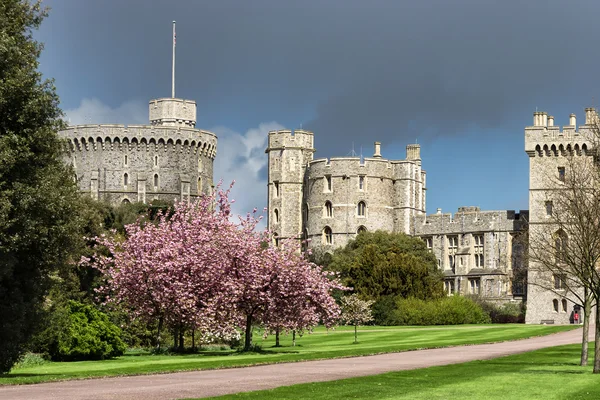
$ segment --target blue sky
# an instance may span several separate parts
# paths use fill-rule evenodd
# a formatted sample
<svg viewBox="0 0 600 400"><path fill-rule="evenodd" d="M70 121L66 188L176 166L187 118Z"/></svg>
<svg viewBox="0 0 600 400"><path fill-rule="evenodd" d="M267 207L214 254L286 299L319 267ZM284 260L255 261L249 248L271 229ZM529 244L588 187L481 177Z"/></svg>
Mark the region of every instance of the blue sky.
<svg viewBox="0 0 600 400"><path fill-rule="evenodd" d="M438 207L452 213L461 205L474 205L486 209L528 209L528 159L524 151L524 127L531 124L536 107L555 116L557 125L565 125L573 111L583 123L583 108L600 104L600 82L597 76L600 2L589 0L569 2L555 0L503 1L460 0L386 1L304 1L288 2L259 0L183 1L106 0L101 2L70 0L46 0L51 13L35 36L46 45L39 65L45 76L54 78L66 116L73 123L147 123L147 103L150 99L171 96L171 22L177 19L177 73L176 96L198 101L198 128L214 131L219 137L215 179L237 180L234 196L238 213L266 205L266 134L269 129L301 127L315 131L316 157L345 156L353 149L369 157L373 151L373 141L381 141L384 158L404 159L406 144L419 141L424 167L428 174L427 212L432 214Z"/></svg>

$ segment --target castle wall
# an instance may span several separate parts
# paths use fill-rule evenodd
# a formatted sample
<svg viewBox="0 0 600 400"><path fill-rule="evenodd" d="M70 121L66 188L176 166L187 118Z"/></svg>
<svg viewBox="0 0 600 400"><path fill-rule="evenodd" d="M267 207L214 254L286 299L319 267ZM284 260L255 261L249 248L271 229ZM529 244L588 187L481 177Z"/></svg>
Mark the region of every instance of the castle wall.
<svg viewBox="0 0 600 400"><path fill-rule="evenodd" d="M139 201L146 202L156 199L172 201L196 197L200 193L208 193L211 189L213 173L213 161L216 154L216 137L213 133L188 127L153 126L137 125L82 125L70 127L66 130L59 132L60 136L68 140L70 150L66 161L74 165L80 190L89 194L94 198L117 204L125 201L134 202Z"/></svg>
<svg viewBox="0 0 600 400"><path fill-rule="evenodd" d="M489 299L506 301L525 294L524 275L527 267L526 252L526 232L528 216L527 211L482 211L477 207L462 207L454 214L437 212L437 214L416 216L414 235L421 237L438 261L438 265L444 273L446 290L450 293L473 294L480 295Z"/></svg>
<svg viewBox="0 0 600 400"><path fill-rule="evenodd" d="M415 216L425 212L425 171L421 169L420 149L418 145L407 145L407 160L392 161L381 158L379 142L372 158L347 157L313 160L314 146L312 132L283 130L269 132L269 143L267 149L269 170L268 187L268 227L280 239L286 238L309 239L308 245L312 247L324 245L331 248L345 245L360 229L410 233Z"/></svg>

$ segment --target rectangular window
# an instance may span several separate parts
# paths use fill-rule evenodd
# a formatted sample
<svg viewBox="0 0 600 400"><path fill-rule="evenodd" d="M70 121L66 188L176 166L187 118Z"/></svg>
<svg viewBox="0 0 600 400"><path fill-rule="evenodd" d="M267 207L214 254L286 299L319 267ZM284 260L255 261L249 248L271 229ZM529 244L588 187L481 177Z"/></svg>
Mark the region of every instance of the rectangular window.
<svg viewBox="0 0 600 400"><path fill-rule="evenodd" d="M364 183L365 177L363 176L359 176L359 190L364 190Z"/></svg>
<svg viewBox="0 0 600 400"><path fill-rule="evenodd" d="M426 237L422 239L425 241L426 245L427 248L429 252L432 252L433 244L433 238L431 237Z"/></svg>
<svg viewBox="0 0 600 400"><path fill-rule="evenodd" d="M565 167L558 167L558 175L559 179L561 182L565 182Z"/></svg>
<svg viewBox="0 0 600 400"><path fill-rule="evenodd" d="M456 254L456 252L458 248L458 236L448 236L448 248L449 254Z"/></svg>
<svg viewBox="0 0 600 400"><path fill-rule="evenodd" d="M476 294L474 295L480 294L480 279L478 278L476 279L469 279L469 286L470 294Z"/></svg>
<svg viewBox="0 0 600 400"><path fill-rule="evenodd" d="M331 175L326 175L325 178L325 191L330 192L332 191L332 179Z"/></svg>
<svg viewBox="0 0 600 400"><path fill-rule="evenodd" d="M448 280L450 281L445 281L445 287L447 294L451 295L452 294L454 293L455 289L454 281L452 280Z"/></svg>
<svg viewBox="0 0 600 400"><path fill-rule="evenodd" d="M484 265L484 235L482 234L477 234L479 235L474 235L474 249L475 263L475 267L482 268Z"/></svg>
<svg viewBox="0 0 600 400"><path fill-rule="evenodd" d="M552 216L553 212L553 205L552 201L547 201L545 202L546 214L548 216Z"/></svg>
<svg viewBox="0 0 600 400"><path fill-rule="evenodd" d="M553 277L554 289L558 290L562 290L566 289L566 275L562 274L554 274Z"/></svg>

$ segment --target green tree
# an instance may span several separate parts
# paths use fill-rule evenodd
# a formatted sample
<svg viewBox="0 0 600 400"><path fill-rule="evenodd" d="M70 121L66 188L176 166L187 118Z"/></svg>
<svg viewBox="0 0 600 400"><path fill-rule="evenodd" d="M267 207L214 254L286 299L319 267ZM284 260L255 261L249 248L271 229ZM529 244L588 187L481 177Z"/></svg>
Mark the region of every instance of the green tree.
<svg viewBox="0 0 600 400"><path fill-rule="evenodd" d="M72 218L79 197L71 172L62 161L63 144L56 134L63 126L58 98L52 81L43 79L37 69L42 45L32 39L32 30L38 28L46 13L38 3L16 0L0 0L0 315L2 319L0 326L0 373L7 372L17 360L36 327L41 306L50 283L50 275L61 265L65 264L76 245L77 219Z"/></svg>
<svg viewBox="0 0 600 400"><path fill-rule="evenodd" d="M434 256L428 252L424 243L421 239L402 234L378 231L374 232L364 232L358 235L356 239L352 240L343 248L337 249L333 254L329 269L340 272L344 284L353 288L355 292L363 298L377 301L387 296L408 298L427 299L438 298L444 295L442 279L442 275L438 268Z"/></svg>

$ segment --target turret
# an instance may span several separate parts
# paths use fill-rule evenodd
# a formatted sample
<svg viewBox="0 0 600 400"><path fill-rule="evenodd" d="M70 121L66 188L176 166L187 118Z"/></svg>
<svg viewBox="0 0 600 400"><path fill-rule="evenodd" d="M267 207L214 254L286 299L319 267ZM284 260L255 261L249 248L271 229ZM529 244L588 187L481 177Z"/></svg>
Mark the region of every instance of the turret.
<svg viewBox="0 0 600 400"><path fill-rule="evenodd" d="M162 98L149 101L149 117L151 125L168 126L184 126L195 127L196 121L196 102L192 100L187 100L171 98Z"/></svg>

